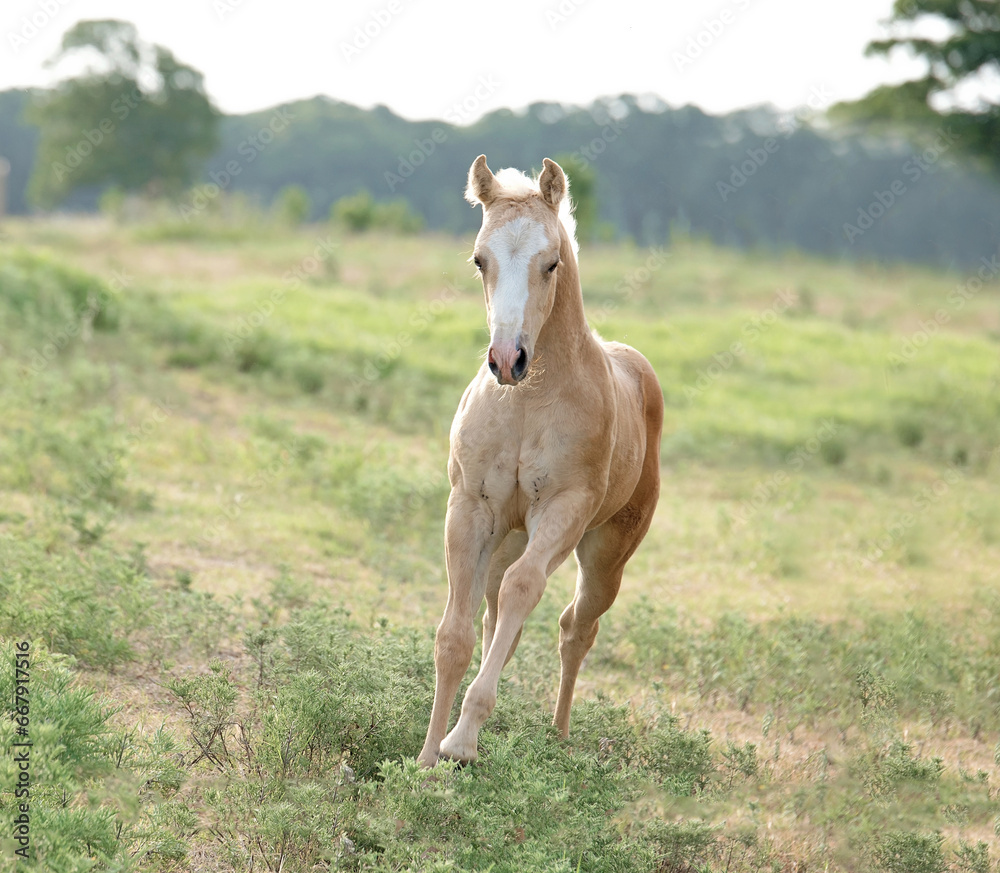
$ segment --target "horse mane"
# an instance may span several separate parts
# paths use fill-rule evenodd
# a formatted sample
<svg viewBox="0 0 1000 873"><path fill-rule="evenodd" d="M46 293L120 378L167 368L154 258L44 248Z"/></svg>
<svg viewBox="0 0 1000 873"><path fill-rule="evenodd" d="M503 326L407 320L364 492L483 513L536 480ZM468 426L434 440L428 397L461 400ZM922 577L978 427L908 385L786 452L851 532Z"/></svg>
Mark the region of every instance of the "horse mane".
<svg viewBox="0 0 1000 873"><path fill-rule="evenodd" d="M520 170L513 168L504 168L493 174L503 189L502 196L515 200L526 199L533 194L540 193L538 177L532 178ZM570 239L574 253L578 255L579 248L576 236L576 220L573 214L574 205L570 196L568 177L566 183L566 192L560 204L558 216ZM466 199L475 206L479 201L471 191L466 191Z"/></svg>

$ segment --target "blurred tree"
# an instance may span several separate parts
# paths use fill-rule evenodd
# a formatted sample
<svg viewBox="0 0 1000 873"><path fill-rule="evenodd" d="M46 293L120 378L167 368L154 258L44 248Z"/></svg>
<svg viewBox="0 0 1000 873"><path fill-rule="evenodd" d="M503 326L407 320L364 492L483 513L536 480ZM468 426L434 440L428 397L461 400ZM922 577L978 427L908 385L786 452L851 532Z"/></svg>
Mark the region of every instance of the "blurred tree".
<svg viewBox="0 0 1000 873"><path fill-rule="evenodd" d="M407 234L419 233L423 228L425 223L423 217L418 213L414 211L407 200L402 197L377 205L375 215L375 226L384 228Z"/></svg>
<svg viewBox="0 0 1000 873"><path fill-rule="evenodd" d="M116 223L120 223L124 217L127 199L125 192L121 188L116 185L112 185L104 190L98 200L98 209L101 214L109 218Z"/></svg>
<svg viewBox="0 0 1000 873"><path fill-rule="evenodd" d="M408 234L420 232L424 226L424 218L419 214L414 212L407 200L400 198L385 202L377 202L367 189L361 189L356 194L340 198L331 206L331 219L352 232L363 232L377 228Z"/></svg>
<svg viewBox="0 0 1000 873"><path fill-rule="evenodd" d="M280 190L275 201L274 210L280 222L294 227L303 224L308 218L312 208L310 196L301 185L292 184L284 187Z"/></svg>
<svg viewBox="0 0 1000 873"><path fill-rule="evenodd" d="M858 102L837 104L832 116L862 121L886 121L919 129L947 124L963 149L985 159L995 171L1000 172L1000 94L996 83L1000 68L1000 4L995 0L896 0L888 25L891 37L870 42L865 54L886 56L900 48L925 61L928 68L921 78L877 88ZM927 34L941 32L937 38Z"/></svg>
<svg viewBox="0 0 1000 873"><path fill-rule="evenodd" d="M375 219L375 202L370 192L366 189L361 189L356 194L340 198L331 206L331 219L353 232L363 232L368 230L373 226Z"/></svg>
<svg viewBox="0 0 1000 873"><path fill-rule="evenodd" d="M597 227L598 212L596 196L596 175L591 163L578 153L560 153L552 159L561 166L568 177L577 225L577 236L580 241L593 240Z"/></svg>
<svg viewBox="0 0 1000 873"><path fill-rule="evenodd" d="M205 93L202 74L175 59L170 50L140 41L134 24L115 20L81 21L66 33L52 64L70 57L89 63L81 75L65 80L50 91L38 94L27 116L41 128L38 157L29 187L29 198L40 206L53 206L76 188L108 183L152 196L175 193L193 180L216 145L219 114Z"/></svg>

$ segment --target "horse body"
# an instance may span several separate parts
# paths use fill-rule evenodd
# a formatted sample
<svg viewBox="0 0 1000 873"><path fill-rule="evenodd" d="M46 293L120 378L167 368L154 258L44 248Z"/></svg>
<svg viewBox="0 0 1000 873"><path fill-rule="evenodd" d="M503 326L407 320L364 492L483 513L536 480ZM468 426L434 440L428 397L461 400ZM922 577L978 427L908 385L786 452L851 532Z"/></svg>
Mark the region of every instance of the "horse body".
<svg viewBox="0 0 1000 873"><path fill-rule="evenodd" d="M491 339L487 360L463 395L452 426L449 471L451 489L444 533L450 593L435 645L436 687L433 709L420 762L431 767L440 755L464 761L476 760L478 730L493 709L500 672L515 650L523 623L541 597L549 574L575 549L579 568L575 597L560 618L561 679L554 723L567 736L573 691L580 664L596 637L598 620L616 598L625 564L647 532L659 493L659 445L663 408L662 395L653 369L640 353L623 344L599 342L586 325L564 174L548 159L536 185L501 172L498 182L480 156L470 171L469 196L484 205L484 224L477 240L475 260L483 277ZM475 646L474 615L486 597L481 669L467 691L458 724L446 735L449 712Z"/></svg>

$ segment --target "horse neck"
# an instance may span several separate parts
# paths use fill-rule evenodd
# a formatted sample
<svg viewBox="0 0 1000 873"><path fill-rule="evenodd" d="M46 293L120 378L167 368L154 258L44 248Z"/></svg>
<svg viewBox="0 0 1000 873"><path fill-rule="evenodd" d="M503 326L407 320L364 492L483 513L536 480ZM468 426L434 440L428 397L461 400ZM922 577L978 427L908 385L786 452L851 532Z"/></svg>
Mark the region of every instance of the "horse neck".
<svg viewBox="0 0 1000 873"><path fill-rule="evenodd" d="M555 298L552 310L541 329L536 346L536 354L540 354L546 376L572 372L567 368L578 366L582 361L600 350L587 324L584 309L577 259L566 231L561 230L560 260Z"/></svg>

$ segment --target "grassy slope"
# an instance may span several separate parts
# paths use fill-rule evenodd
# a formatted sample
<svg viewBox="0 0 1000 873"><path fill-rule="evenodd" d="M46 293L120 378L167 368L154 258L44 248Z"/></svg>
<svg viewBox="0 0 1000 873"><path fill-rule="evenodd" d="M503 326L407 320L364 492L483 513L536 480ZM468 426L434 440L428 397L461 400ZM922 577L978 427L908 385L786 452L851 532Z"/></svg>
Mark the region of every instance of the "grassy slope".
<svg viewBox="0 0 1000 873"><path fill-rule="evenodd" d="M789 783L810 794L816 755L854 759L850 730L872 740L877 730L855 714L858 676L873 663L890 679L894 729L906 730L957 772L992 771L992 746L979 731L996 726L996 702L977 698L975 675L994 648L1000 512L994 497L1000 469L996 283L977 291L964 278L921 270L836 265L799 257L742 256L690 241L663 253L621 247L584 250L581 267L589 310L602 335L636 344L656 365L667 401L663 496L652 531L635 559L582 683L583 698L603 689L645 707L670 705L717 738L774 747L767 784L748 808L741 792L721 801L731 821L777 821L782 843L811 858L818 832L837 832L835 813L789 814ZM440 542L446 486L443 474L450 414L486 343L481 296L465 264L469 243L448 238L342 237L322 227L237 240L180 241L98 225L13 224L1 255L26 247L106 281L125 277L117 329L73 339L58 360L32 373L33 355L73 314L24 319L8 340L3 469L7 533L62 541L66 523L78 536L127 550L140 541L151 576L161 587L242 597L244 615L282 579L309 592L285 600L321 596L354 612L365 626L383 615L395 626L432 627L445 599ZM518 685L549 705L554 681L554 618L572 590L572 567L558 570L512 670ZM937 809L912 817L919 830L988 839L988 816L976 811L958 828ZM182 645L172 657L183 667L214 651L212 628L197 627L204 649ZM113 459L114 473L97 475L101 499L77 500L97 457ZM907 658L928 637L941 645L925 657L946 671L925 676ZM921 700L957 682L944 716L929 717ZM155 691L134 705L177 719ZM898 619L908 608L935 619L931 630ZM940 309L949 317L928 343L920 333ZM841 648L869 654L832 658L827 632ZM806 689L795 702L783 696L789 685ZM955 290L973 291L959 308ZM736 613L753 623L727 624Z"/></svg>
<svg viewBox="0 0 1000 873"><path fill-rule="evenodd" d="M584 250L585 293L603 336L634 343L654 362L668 401L663 449L665 488L652 535L636 559L624 596L639 592L698 612L734 608L769 611L782 604L838 617L860 599L886 607L912 596L944 606L995 578L1000 519L991 507L1000 438L995 337L1000 330L994 285L957 310L947 300L964 278L916 270L839 267L802 258L747 258L693 244L674 248L667 259L628 249ZM486 342L481 297L464 262L463 242L445 238L333 238L323 229L242 244L132 243L122 235L94 230L52 239L52 246L100 277L123 269L136 290L169 307L169 316L150 319L161 344L143 350L144 383L125 421L142 422L144 404L168 396L177 412L134 447L136 487L172 495L159 514L120 520L122 535L149 542L152 560L189 571L213 590L245 591L283 562L309 567L325 585L344 585L345 604L394 612L401 580L414 580L399 605L424 622L437 613L443 472L450 416ZM258 489L268 495L231 519L218 518L260 469L262 445L309 433L330 442L342 465L373 456L344 495L328 473L308 482L281 469ZM365 522L387 520L341 509L394 497L393 488L402 488L413 513L377 506L394 518L393 536L415 535L411 566L386 574L372 549ZM938 308L948 309L952 322L900 368L889 360ZM307 257L324 238L333 240L335 255L294 292L283 275L310 267ZM243 340L237 334L275 289L288 292L264 323ZM324 382L317 394L303 394L295 380L302 372ZM206 528L217 532L211 549L191 545ZM163 373L160 366L170 360L202 366ZM909 527L893 527L907 512L915 517ZM644 284L644 264L658 261ZM885 553L868 568L875 547ZM781 313L782 298L796 301Z"/></svg>

